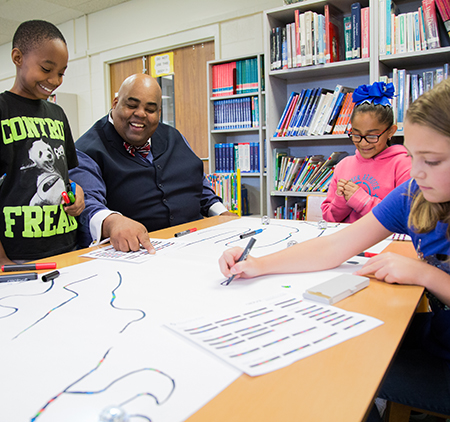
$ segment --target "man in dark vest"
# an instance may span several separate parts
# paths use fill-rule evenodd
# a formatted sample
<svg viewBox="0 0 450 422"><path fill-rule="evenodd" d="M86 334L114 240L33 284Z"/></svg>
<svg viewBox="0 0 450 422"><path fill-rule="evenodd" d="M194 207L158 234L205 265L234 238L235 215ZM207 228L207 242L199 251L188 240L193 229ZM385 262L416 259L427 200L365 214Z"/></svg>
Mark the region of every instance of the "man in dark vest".
<svg viewBox="0 0 450 422"><path fill-rule="evenodd" d="M148 232L188 222L207 216L229 213L210 187L204 176L202 162L191 149L186 140L176 129L159 122L161 113L161 90L156 80L145 74L137 74L129 77L123 82L109 114L98 121L76 142L79 166L70 173L70 178L84 188L86 208L80 217L79 244L83 247L109 237L114 248L122 251L139 250L140 244L153 254L153 248L149 240Z"/></svg>

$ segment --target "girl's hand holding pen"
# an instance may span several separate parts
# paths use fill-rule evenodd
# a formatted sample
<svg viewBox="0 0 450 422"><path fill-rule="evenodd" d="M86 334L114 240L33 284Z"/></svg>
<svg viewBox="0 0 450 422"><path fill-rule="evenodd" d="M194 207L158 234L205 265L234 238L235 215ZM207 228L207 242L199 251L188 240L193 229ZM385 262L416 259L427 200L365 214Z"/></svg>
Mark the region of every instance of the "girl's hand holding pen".
<svg viewBox="0 0 450 422"><path fill-rule="evenodd" d="M235 247L225 251L219 260L219 266L222 273L225 277L235 276L235 280L238 278L251 278L255 277L259 275L258 267L257 263L258 259L253 257L249 255L246 260L238 262L243 253L243 249L239 247Z"/></svg>

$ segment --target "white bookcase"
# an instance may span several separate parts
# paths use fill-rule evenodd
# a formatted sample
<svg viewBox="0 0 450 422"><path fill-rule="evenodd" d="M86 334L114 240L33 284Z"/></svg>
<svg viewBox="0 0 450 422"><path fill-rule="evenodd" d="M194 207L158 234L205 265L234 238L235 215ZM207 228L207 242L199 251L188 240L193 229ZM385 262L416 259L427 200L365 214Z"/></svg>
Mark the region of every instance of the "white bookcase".
<svg viewBox="0 0 450 422"><path fill-rule="evenodd" d="M208 125L209 147L209 169L210 173L216 173L215 162L215 148L216 144L225 143L240 143L257 142L259 145L259 164L260 172L256 173L249 173L241 172L242 185L247 188L248 201L250 214L254 216L266 215L266 199L267 193L266 189L265 158L265 138L266 134L265 121L265 93L263 89L264 83L263 79L264 71L262 66L264 63L264 56L261 54L247 56L230 58L225 60L216 60L207 62L208 92ZM238 94L212 97L212 69L214 65L222 64L236 61L256 58L258 67L258 91L254 93ZM258 98L259 110L259 127L254 128L232 129L220 130L214 129L214 103L221 100L242 98L254 96Z"/></svg>
<svg viewBox="0 0 450 422"><path fill-rule="evenodd" d="M353 88L361 84L369 84L378 80L383 74L392 77L393 68L404 68L407 72L418 73L428 70L433 70L450 62L449 36L441 30L441 48L410 53L380 56L378 52L379 0L360 0L361 7L370 7L370 57L325 64L281 70L270 70L270 33L272 29L294 22L294 13L297 8L302 13L309 10L324 14L324 4L332 4L343 11L343 16L351 14L351 5L355 0L308 0L264 12L264 45L266 77L265 82L266 89L267 173L267 214L272 217L276 206L293 204L300 197L309 194L297 192L274 192L274 176L273 149L278 148L289 148L291 155L300 156L322 154L327 158L334 151L345 151L354 155L355 148L346 135L335 135L288 137L281 138L273 136L289 96L293 91L300 92L302 88L311 88L324 87L333 90L337 84ZM400 14L415 10L421 5L421 1L402 1L395 1ZM397 136L393 142L402 142L402 136Z"/></svg>

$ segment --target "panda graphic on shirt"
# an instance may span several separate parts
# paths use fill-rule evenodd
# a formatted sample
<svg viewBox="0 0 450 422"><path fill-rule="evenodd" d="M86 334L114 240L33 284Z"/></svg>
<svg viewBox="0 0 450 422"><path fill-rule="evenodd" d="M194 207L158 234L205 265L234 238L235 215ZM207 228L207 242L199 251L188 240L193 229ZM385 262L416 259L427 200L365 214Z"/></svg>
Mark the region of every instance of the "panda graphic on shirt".
<svg viewBox="0 0 450 422"><path fill-rule="evenodd" d="M30 206L57 205L61 203L61 193L66 190L64 180L58 168L58 161L62 160L63 163L65 158L64 149L61 144L58 148L54 148L47 142L43 138L33 141L28 151L28 162L23 165L20 169L23 171L27 171L31 169L37 170L36 191L29 203Z"/></svg>

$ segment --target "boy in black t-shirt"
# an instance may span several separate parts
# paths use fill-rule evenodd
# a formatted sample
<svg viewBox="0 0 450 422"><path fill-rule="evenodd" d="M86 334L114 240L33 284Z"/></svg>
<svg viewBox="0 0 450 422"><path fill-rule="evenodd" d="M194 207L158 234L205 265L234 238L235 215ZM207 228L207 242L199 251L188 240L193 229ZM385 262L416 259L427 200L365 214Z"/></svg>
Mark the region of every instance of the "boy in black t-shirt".
<svg viewBox="0 0 450 422"><path fill-rule="evenodd" d="M77 222L75 218L84 208L84 193L77 184L74 204L66 205L61 194L69 190L70 182L67 170L78 165L73 139L67 118L63 110L55 104L46 101L49 96L62 82L68 59L67 45L61 32L51 23L39 20L23 22L17 29L13 39L12 60L16 67L16 77L12 89L0 94L0 237L0 265L10 264L14 261L33 260L73 250L76 246L76 234Z"/></svg>

